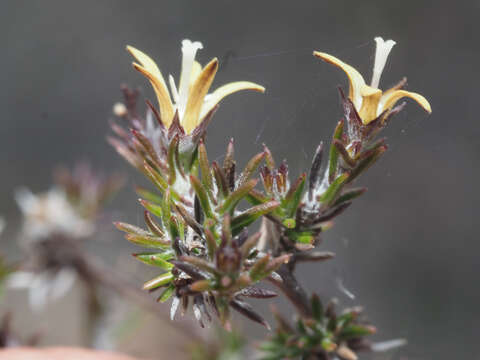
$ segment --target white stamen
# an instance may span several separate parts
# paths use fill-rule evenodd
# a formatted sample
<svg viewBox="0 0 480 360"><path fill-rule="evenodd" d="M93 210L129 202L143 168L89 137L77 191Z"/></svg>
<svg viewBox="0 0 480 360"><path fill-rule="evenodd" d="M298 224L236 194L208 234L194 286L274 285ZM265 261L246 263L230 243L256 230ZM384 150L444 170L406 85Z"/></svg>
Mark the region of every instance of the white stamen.
<svg viewBox="0 0 480 360"><path fill-rule="evenodd" d="M171 90L172 96L175 103L178 103L179 99L179 97L176 85L175 86L175 81L172 75L170 73L169 76L169 83Z"/></svg>
<svg viewBox="0 0 480 360"><path fill-rule="evenodd" d="M177 108L178 108L180 119L182 119L185 109L187 103L189 86L190 79L192 67L194 62L197 50L204 48L201 42L193 42L187 39L182 41L182 70L179 87Z"/></svg>
<svg viewBox="0 0 480 360"><path fill-rule="evenodd" d="M382 37L375 37L376 45L376 49L371 86L375 88L378 88L381 76L383 71L386 64L387 59L391 50L396 43L395 41L391 40L384 41Z"/></svg>

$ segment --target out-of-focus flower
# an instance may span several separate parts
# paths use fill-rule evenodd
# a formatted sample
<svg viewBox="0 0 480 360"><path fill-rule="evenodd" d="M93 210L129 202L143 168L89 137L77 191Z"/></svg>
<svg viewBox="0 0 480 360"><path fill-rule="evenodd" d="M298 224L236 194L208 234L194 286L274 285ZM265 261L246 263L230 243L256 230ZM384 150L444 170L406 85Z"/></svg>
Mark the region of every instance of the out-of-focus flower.
<svg viewBox="0 0 480 360"><path fill-rule="evenodd" d="M402 89L406 83L406 78L390 89L383 92L378 88L380 79L389 54L392 48L396 43L392 40L385 41L380 37L376 37L376 52L371 85L367 85L363 77L356 69L333 56L322 52L314 51L315 56L325 61L342 69L346 74L349 80L349 98L353 103L364 125L368 124L382 115L382 120L386 118L399 100L405 97L415 100L426 112L431 113L431 107L428 101L420 94L406 91Z"/></svg>
<svg viewBox="0 0 480 360"><path fill-rule="evenodd" d="M56 185L64 190L68 200L72 205L80 216L86 219L94 220L101 213L102 207L124 184L124 177L117 174L113 174L109 176L105 176L94 172L88 163L80 163L71 170L63 167L57 169L55 173L55 181Z"/></svg>
<svg viewBox="0 0 480 360"><path fill-rule="evenodd" d="M13 289L28 289L29 301L32 310L39 311L43 309L48 302L57 300L65 295L72 287L77 277L77 272L70 268L65 267L58 270L45 270L40 272L18 271L12 274L8 277L6 282L7 286Z"/></svg>
<svg viewBox="0 0 480 360"><path fill-rule="evenodd" d="M94 224L89 220L81 217L79 214L68 200L65 192L59 188L53 188L47 192L42 194L36 195L26 188L21 188L15 194L15 198L24 216L23 230L23 234L26 239L34 241L45 238L53 234L68 236L70 238L81 238L91 235L94 230Z"/></svg>
<svg viewBox="0 0 480 360"><path fill-rule="evenodd" d="M144 53L133 47L127 45L127 49L139 63L133 63L134 68L148 78L156 94L160 109L160 117L165 127L169 128L177 114L180 123L186 133L190 134L200 124L207 115L224 97L241 90L251 90L264 92L265 88L252 82L242 81L229 83L219 88L209 95L208 92L213 81L218 68L218 62L217 58L212 59L204 68L195 60L196 52L204 46L199 42L195 42L185 39L182 43L182 68L178 88L172 75L169 75L170 94L162 74L154 61Z"/></svg>

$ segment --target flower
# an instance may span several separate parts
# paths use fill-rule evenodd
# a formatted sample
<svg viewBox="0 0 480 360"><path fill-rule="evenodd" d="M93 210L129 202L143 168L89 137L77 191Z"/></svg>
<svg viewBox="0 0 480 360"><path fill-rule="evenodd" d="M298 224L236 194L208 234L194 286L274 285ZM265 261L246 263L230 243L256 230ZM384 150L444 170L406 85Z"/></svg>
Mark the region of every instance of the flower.
<svg viewBox="0 0 480 360"><path fill-rule="evenodd" d="M358 113L364 125L368 124L381 116L383 120L387 118L390 112L398 101L404 97L408 97L415 100L426 112L431 113L431 107L428 101L420 94L406 91L402 89L406 82L406 78L399 84L384 92L378 88L379 82L390 51L396 43L392 40L385 41L380 37L376 37L376 51L371 86L367 85L363 77L356 69L333 56L322 52L314 51L314 56L340 68L346 73L349 80L349 97Z"/></svg>
<svg viewBox="0 0 480 360"><path fill-rule="evenodd" d="M173 76L169 74L170 95L163 76L155 62L143 52L131 46L126 48L139 63L133 63L134 68L148 78L156 94L160 109L160 116L163 123L168 129L172 123L176 113L178 113L179 121L188 135L200 124L206 116L224 97L241 90L252 90L264 93L265 88L252 82L242 81L229 83L220 87L210 94L208 93L218 68L218 62L217 58L212 59L203 69L195 59L196 52L204 46L199 42L195 42L185 39L182 43L182 66L180 78L177 89Z"/></svg>
<svg viewBox="0 0 480 360"><path fill-rule="evenodd" d="M70 267L66 267L56 271L50 270L45 270L40 272L18 271L10 275L7 279L6 285L13 289L27 289L29 292L29 303L33 311L41 311L49 301L56 300L64 296L72 287L77 277L77 272Z"/></svg>
<svg viewBox="0 0 480 360"><path fill-rule="evenodd" d="M45 193L37 195L33 194L30 190L23 188L16 192L15 197L24 217L23 234L27 240L39 240L54 234L66 235L72 238L79 238L91 235L94 229L93 223L81 217L68 200L64 191L58 188L53 188Z"/></svg>

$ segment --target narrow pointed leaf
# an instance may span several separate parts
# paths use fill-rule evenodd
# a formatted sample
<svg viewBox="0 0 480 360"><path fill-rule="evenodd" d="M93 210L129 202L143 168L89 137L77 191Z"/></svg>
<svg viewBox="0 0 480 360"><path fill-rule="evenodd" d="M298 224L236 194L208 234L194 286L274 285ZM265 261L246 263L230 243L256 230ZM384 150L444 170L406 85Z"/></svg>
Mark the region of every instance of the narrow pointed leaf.
<svg viewBox="0 0 480 360"><path fill-rule="evenodd" d="M285 210L286 216L289 217L294 217L301 200L304 188L306 178L306 174L303 173L290 188L290 189L282 202L282 206Z"/></svg>
<svg viewBox="0 0 480 360"><path fill-rule="evenodd" d="M248 162L243 171L240 175L237 183L237 187L239 187L246 183L253 175L254 173L257 169L264 158L265 156L265 152L263 152L256 155Z"/></svg>
<svg viewBox="0 0 480 360"><path fill-rule="evenodd" d="M256 186L258 179L252 179L240 186L225 199L224 203L220 206L219 210L220 214L232 213L235 208L240 201Z"/></svg>
<svg viewBox="0 0 480 360"><path fill-rule="evenodd" d="M343 132L343 127L344 123L341 119L337 124L332 139L332 143L330 147L329 160L329 178L330 182L332 182L334 178L335 180L337 170L338 158L338 151L335 145L334 144L334 140L340 140L342 136Z"/></svg>
<svg viewBox="0 0 480 360"><path fill-rule="evenodd" d="M384 146L381 146L368 157L360 161L356 167L352 169L350 176L349 181L350 182L357 178L357 177L371 166L384 154L387 149L387 145L382 145Z"/></svg>
<svg viewBox="0 0 480 360"><path fill-rule="evenodd" d="M348 181L349 177L349 173L344 173L336 178L330 185L323 194L319 196L318 200L327 206L331 205L336 200L337 196L343 187Z"/></svg>
<svg viewBox="0 0 480 360"><path fill-rule="evenodd" d="M208 191L210 195L213 190L213 181L209 163L205 146L202 140L200 143L198 147L198 156L199 164L201 172L201 176L202 182L207 190L209 190Z"/></svg>
<svg viewBox="0 0 480 360"><path fill-rule="evenodd" d="M340 140L336 139L334 139L332 143L332 146L336 149L337 155L339 154L342 158L343 160L348 166L353 167L356 165L356 160L351 157L344 144Z"/></svg>
<svg viewBox="0 0 480 360"><path fill-rule="evenodd" d="M143 199L139 199L140 202L143 207L150 212L156 216L160 218L162 218L162 206Z"/></svg>
<svg viewBox="0 0 480 360"><path fill-rule="evenodd" d="M181 262L182 261L190 264L202 270L217 276L220 276L221 274L213 265L213 264L206 261L201 258L193 256L184 256L180 257Z"/></svg>
<svg viewBox="0 0 480 360"><path fill-rule="evenodd" d="M364 194L367 190L367 188L354 188L343 192L334 203L333 206L335 206L345 202L350 201Z"/></svg>
<svg viewBox="0 0 480 360"><path fill-rule="evenodd" d="M175 286L172 284L165 289L157 299L157 302L159 302L163 303L170 299L170 298L173 294L175 290Z"/></svg>
<svg viewBox="0 0 480 360"><path fill-rule="evenodd" d="M140 261L148 265L159 267L165 270L171 270L173 267L173 265L167 261L166 262L166 257L168 260L168 256L164 256L163 254L154 253L150 254L144 254L133 254L134 257ZM173 258L173 254L170 253L170 259Z"/></svg>
<svg viewBox="0 0 480 360"><path fill-rule="evenodd" d="M118 222L114 222L114 224L117 228L119 230L128 233L136 235L145 236L149 236L153 235L150 232L143 229L134 225L128 224L129 223Z"/></svg>
<svg viewBox="0 0 480 360"><path fill-rule="evenodd" d="M145 247L152 248L164 248L169 246L170 242L168 239L160 238L155 236L137 235L131 234L127 234L126 233L125 238L132 243L138 245Z"/></svg>
<svg viewBox="0 0 480 360"><path fill-rule="evenodd" d="M212 163L212 167L218 190L219 190L219 196L225 198L229 195L230 191L228 183L225 175L224 172L215 161L213 162Z"/></svg>
<svg viewBox="0 0 480 360"><path fill-rule="evenodd" d="M238 312L240 313L251 320L260 324L264 326L269 330L271 329L270 326L266 320L254 311L251 305L245 302L244 302L237 299L230 301L230 306Z"/></svg>
<svg viewBox="0 0 480 360"><path fill-rule="evenodd" d="M198 179L198 178L192 175L190 175L190 181L198 199L204 213L207 218L215 218L215 217L212 210L209 199L205 188Z"/></svg>
<svg viewBox="0 0 480 360"><path fill-rule="evenodd" d="M144 211L144 218L147 225L150 231L154 234L160 237L163 237L164 235L163 229L161 227L157 222L153 219L148 211Z"/></svg>
<svg viewBox="0 0 480 360"><path fill-rule="evenodd" d="M271 212L280 206L280 203L276 201L272 201L255 206L243 212L240 215L233 217L231 225L234 236L241 232L242 230L250 225L254 222L260 217L265 215Z"/></svg>
<svg viewBox="0 0 480 360"><path fill-rule="evenodd" d="M159 203L162 201L162 197L142 187L136 186L135 188L135 192L141 197L145 199L155 203Z"/></svg>
<svg viewBox="0 0 480 360"><path fill-rule="evenodd" d="M171 272L167 272L155 278L144 283L143 288L145 290L152 290L162 286L164 286L171 282L174 278L173 274Z"/></svg>

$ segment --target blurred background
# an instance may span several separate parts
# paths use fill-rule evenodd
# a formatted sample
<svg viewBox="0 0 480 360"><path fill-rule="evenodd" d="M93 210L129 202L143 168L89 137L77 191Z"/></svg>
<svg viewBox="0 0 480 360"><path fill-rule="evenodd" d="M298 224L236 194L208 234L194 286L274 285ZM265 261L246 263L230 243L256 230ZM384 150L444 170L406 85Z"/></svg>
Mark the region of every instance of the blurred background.
<svg viewBox="0 0 480 360"><path fill-rule="evenodd" d="M407 75L410 89L428 97L434 112L430 117L413 103L394 119L385 133L390 145L387 155L358 183L369 187L369 192L352 206L324 237L322 249L337 252L336 259L322 265L302 266L299 270L308 289L318 291L324 299L335 295L343 306L363 304L371 320L379 329L376 339L407 338L409 345L392 354L372 356L376 359L472 359L478 351L480 244L474 226L478 199L479 154L478 95L480 49L478 44L480 1L409 0L399 1L231 1L117 1L5 0L0 3L1 80L0 95L1 122L0 139L0 213L9 222L1 240L0 251L13 261L21 256L16 241L21 216L12 196L15 189L23 185L39 192L50 188L53 167L85 159L104 172L118 171L128 176L128 184L109 207L109 217L104 221L101 239L89 245L94 252L138 280L139 285L150 275L148 267L136 264L130 253L134 250L110 224L113 219L141 224L144 220L131 185L145 182L106 142L114 102L122 100L119 88L122 83L141 87L145 98L154 98L148 83L130 67L131 59L124 46L130 43L155 58L164 74L180 75L180 41L185 38L204 42L197 58L204 64L216 55L220 60L220 69L213 87L235 80L252 80L267 87L266 95L243 92L224 100L209 129L208 143L210 158L221 156L230 136L235 137L238 164L242 164L266 142L278 159L287 158L293 175L307 168L318 142L329 138L341 114L337 85L347 86L344 73L312 57L312 49L328 52L357 67L369 80L373 61L375 35L397 41L382 77L384 89ZM45 332L41 344L81 344L82 317L78 315L82 299L77 290L39 314L30 313L24 292L8 293L1 305L1 313L12 309L16 328L25 336L39 329ZM122 342L122 350L145 356L172 351L174 334L152 316L144 315L133 336ZM264 328L245 324L250 340L264 337ZM257 303L263 313L269 313L266 303ZM277 301L286 312L291 310L288 304Z"/></svg>

